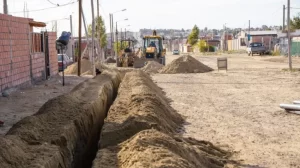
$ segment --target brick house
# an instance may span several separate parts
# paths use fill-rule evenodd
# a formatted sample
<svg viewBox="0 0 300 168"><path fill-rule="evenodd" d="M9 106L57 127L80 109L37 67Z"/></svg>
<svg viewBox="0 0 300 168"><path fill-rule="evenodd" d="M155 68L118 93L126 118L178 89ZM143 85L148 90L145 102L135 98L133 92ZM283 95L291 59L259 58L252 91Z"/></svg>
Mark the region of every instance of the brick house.
<svg viewBox="0 0 300 168"><path fill-rule="evenodd" d="M26 85L34 83L36 81L46 79L52 75L56 75L58 71L57 54L55 46L56 37L56 33L52 32L47 32L37 33L33 32L33 27L46 27L45 23L33 21L33 19L24 18L20 17L15 17L10 15L0 14L0 93L6 89L14 87L18 87L22 85Z"/></svg>

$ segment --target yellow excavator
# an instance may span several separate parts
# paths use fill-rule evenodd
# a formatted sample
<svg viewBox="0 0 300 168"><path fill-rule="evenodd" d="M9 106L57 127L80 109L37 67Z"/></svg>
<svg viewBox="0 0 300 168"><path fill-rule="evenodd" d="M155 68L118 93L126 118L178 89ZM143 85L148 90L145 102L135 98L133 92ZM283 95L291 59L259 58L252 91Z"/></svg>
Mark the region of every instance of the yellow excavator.
<svg viewBox="0 0 300 168"><path fill-rule="evenodd" d="M123 46L123 44L126 46L121 52L119 55L118 59L117 60L117 67L128 67L133 66L134 60L134 59L136 56L135 52L134 51L134 41L129 39L125 40L121 40L121 46Z"/></svg>
<svg viewBox="0 0 300 168"><path fill-rule="evenodd" d="M164 37L157 35L156 31L154 30L152 35L144 36L143 39L143 46L140 52L142 52L140 58L136 58L134 61L134 67L136 68L140 68L147 64L147 61L156 61L160 63L161 64L165 65L165 61L166 49L163 48L163 43Z"/></svg>

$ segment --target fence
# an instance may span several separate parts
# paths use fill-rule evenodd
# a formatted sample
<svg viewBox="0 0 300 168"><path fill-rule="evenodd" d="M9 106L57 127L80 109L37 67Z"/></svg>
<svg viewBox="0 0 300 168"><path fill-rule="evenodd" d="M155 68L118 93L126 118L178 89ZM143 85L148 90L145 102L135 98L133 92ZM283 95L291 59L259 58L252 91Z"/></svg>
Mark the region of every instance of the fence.
<svg viewBox="0 0 300 168"><path fill-rule="evenodd" d="M288 51L288 42L287 38L281 38L279 44L280 53L283 55L287 55ZM294 56L300 56L300 42L298 41L292 41L291 46L291 55Z"/></svg>

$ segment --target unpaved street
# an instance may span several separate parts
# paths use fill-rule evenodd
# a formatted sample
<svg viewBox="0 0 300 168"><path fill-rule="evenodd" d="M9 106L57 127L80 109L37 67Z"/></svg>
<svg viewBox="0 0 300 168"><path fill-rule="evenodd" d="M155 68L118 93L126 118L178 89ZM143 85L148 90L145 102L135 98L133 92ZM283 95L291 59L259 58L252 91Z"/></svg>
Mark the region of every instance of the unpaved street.
<svg viewBox="0 0 300 168"><path fill-rule="evenodd" d="M289 73L281 70L287 67L287 63L282 63L282 61L265 61L271 58L261 57L250 57L243 55L226 55L229 60L229 72L219 72L216 70L214 72L199 74L177 74L173 75L157 74L152 77L157 83L166 92L167 96L173 100L172 107L187 118L184 126L183 135L193 137L200 140L207 140L225 149L234 151L233 159L241 161L245 167L300 167L300 134L299 130L300 126L300 115L290 114L279 108L279 103L290 103L294 100L300 99L300 76L299 72ZM195 57L205 64L213 68L216 68L216 56ZM300 68L299 60L297 58L293 67ZM167 62L169 62L178 56L167 56ZM285 60L284 56L275 59Z"/></svg>

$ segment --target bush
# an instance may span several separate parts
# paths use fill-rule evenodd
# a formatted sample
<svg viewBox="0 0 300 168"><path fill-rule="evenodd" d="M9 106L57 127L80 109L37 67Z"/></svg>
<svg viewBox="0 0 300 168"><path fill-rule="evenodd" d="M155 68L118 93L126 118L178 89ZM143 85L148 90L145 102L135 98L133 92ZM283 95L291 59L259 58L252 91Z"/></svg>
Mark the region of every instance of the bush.
<svg viewBox="0 0 300 168"><path fill-rule="evenodd" d="M280 56L281 55L280 51L276 50L278 51L272 51L271 54L273 56Z"/></svg>
<svg viewBox="0 0 300 168"><path fill-rule="evenodd" d="M210 52L214 52L215 50L213 46L200 46L200 52L208 52L206 51ZM209 49L208 50L208 48L209 48Z"/></svg>

